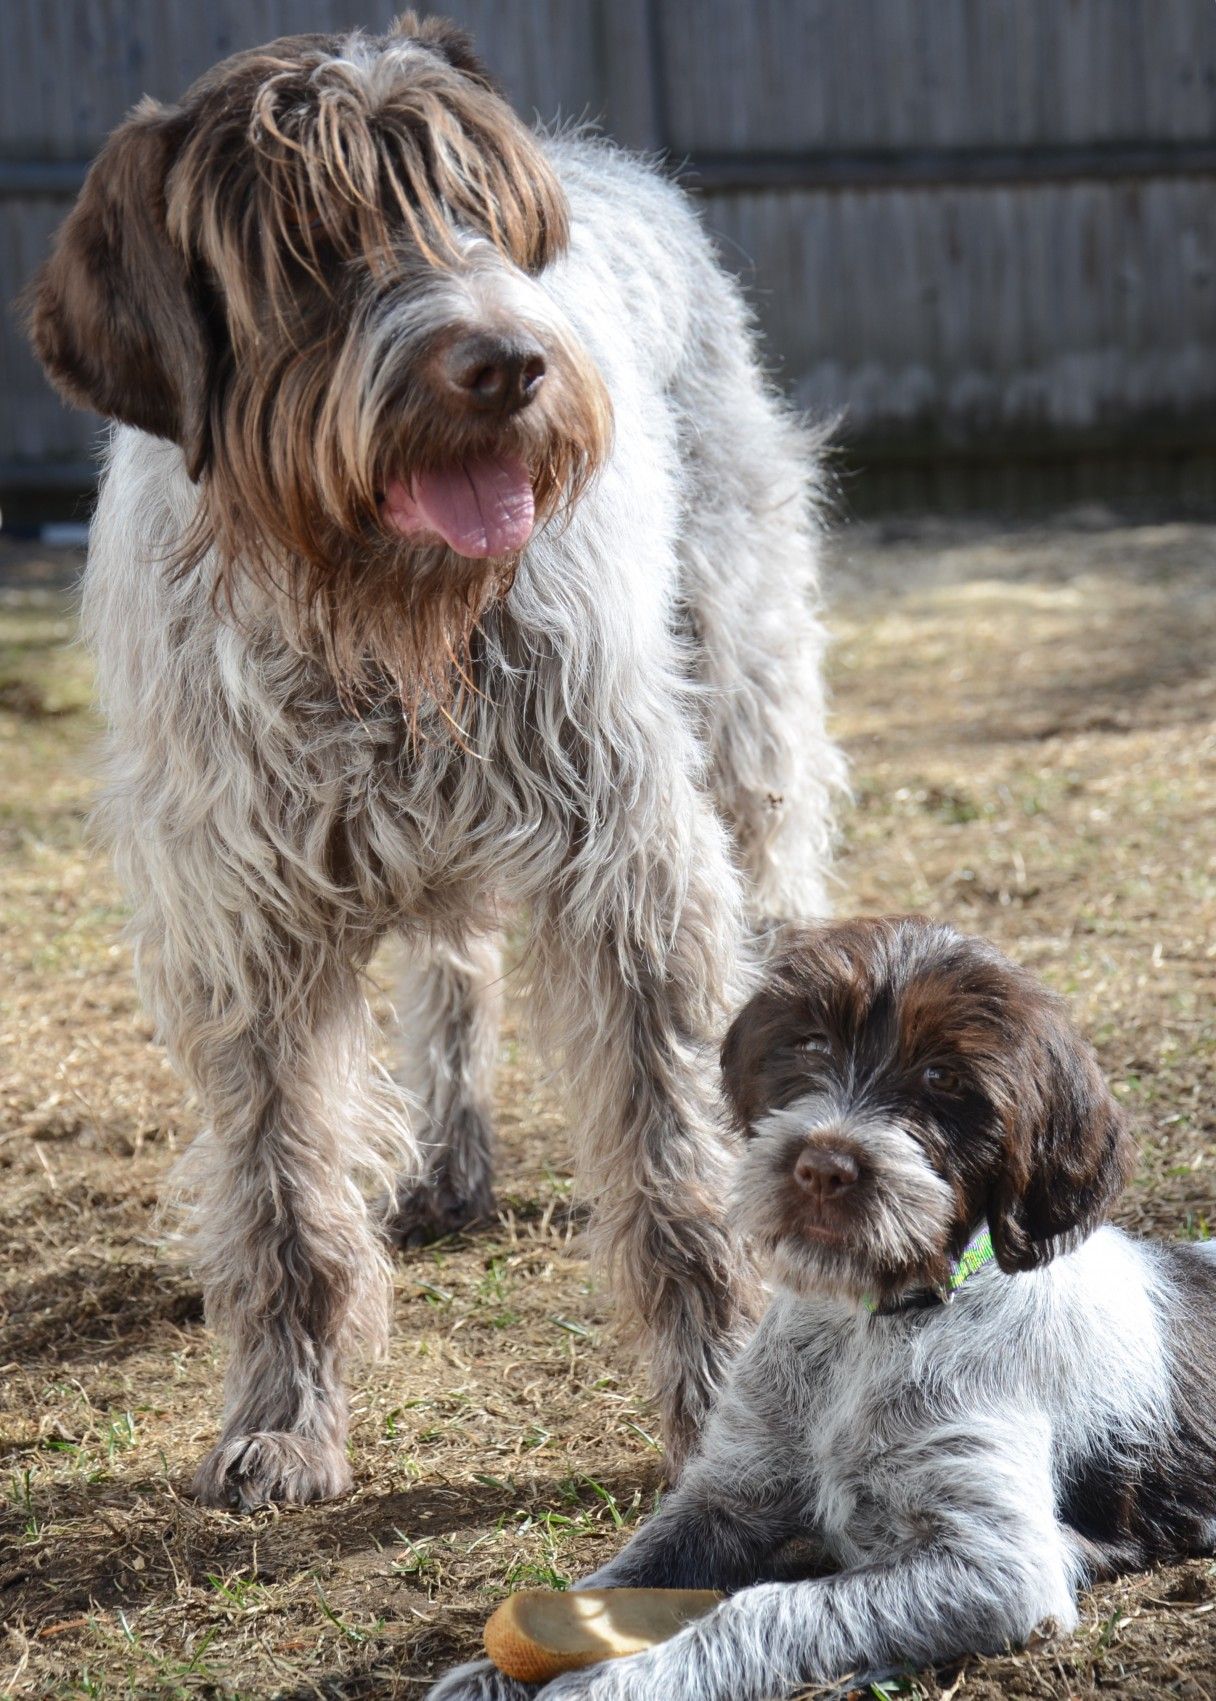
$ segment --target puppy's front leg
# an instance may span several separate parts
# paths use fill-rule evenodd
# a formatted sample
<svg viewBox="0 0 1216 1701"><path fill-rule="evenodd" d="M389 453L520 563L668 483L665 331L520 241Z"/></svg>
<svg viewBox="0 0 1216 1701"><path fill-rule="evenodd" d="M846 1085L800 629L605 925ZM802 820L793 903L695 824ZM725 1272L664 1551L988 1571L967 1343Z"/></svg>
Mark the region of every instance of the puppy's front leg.
<svg viewBox="0 0 1216 1701"><path fill-rule="evenodd" d="M700 1452L688 1466L679 1483L619 1554L575 1587L638 1587L716 1589L728 1592L761 1579L774 1552L791 1537L814 1535L806 1527L795 1485L786 1472L793 1448L778 1428L764 1429L755 1403L749 1398L748 1373L754 1360L763 1358L763 1344L758 1341L746 1350L709 1424Z"/></svg>
<svg viewBox="0 0 1216 1701"><path fill-rule="evenodd" d="M740 1512L707 1502L687 1501L683 1478L675 1496L682 1504L673 1507L668 1501L615 1558L574 1586L578 1588L629 1587L688 1589L718 1589L727 1591L755 1578L764 1560L782 1538L757 1524L748 1522Z"/></svg>
<svg viewBox="0 0 1216 1701"><path fill-rule="evenodd" d="M792 1584L768 1584L744 1590L679 1635L649 1651L561 1677L541 1690L539 1701L777 1701L808 1685L844 1680L863 1685L909 1667L918 1669L969 1651L991 1651L1022 1642L1044 1618L1067 1627L1076 1620L1070 1591L1024 1576L1006 1593L998 1580L969 1586L961 1573L983 1558L926 1552L889 1566L865 1567L834 1579Z"/></svg>
<svg viewBox="0 0 1216 1701"><path fill-rule="evenodd" d="M680 1634L645 1653L563 1676L544 1688L540 1701L773 1701L809 1684L828 1684L846 1678L861 1685L910 1666L916 1669L970 1651L988 1651L1023 1641L1045 1619L1066 1630L1076 1624L1076 1610L1067 1550L1052 1513L1052 1490L1045 1428L1028 1415L1021 1435L1010 1430L1007 1447L996 1453L957 1436L920 1437L920 1470L936 1478L915 1517L936 1526L935 1537L919 1546L897 1548L898 1534L892 1531L892 1555L822 1580L747 1588ZM901 1478L900 1461L891 1459L892 1477Z"/></svg>
<svg viewBox="0 0 1216 1701"><path fill-rule="evenodd" d="M753 1365L765 1361L764 1325L742 1356L705 1432L700 1452L687 1468L678 1487L614 1559L574 1587L731 1588L756 1579L775 1546L798 1529L793 1487L783 1467L793 1453L788 1438L774 1422L765 1429L748 1376ZM485 1660L454 1670L426 1697L426 1701L527 1701L536 1691L505 1678Z"/></svg>
<svg viewBox="0 0 1216 1701"><path fill-rule="evenodd" d="M435 1686L428 1692L423 1701L529 1701L538 1694L536 1686L524 1684L503 1674L488 1660L479 1660L465 1664L445 1674Z"/></svg>

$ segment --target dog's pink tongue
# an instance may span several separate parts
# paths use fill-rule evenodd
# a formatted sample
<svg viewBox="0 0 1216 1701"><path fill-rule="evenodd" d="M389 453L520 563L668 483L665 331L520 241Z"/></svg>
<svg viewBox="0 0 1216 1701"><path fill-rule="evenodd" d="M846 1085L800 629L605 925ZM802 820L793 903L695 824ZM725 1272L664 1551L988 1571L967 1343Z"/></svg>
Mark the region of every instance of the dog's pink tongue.
<svg viewBox="0 0 1216 1701"><path fill-rule="evenodd" d="M408 537L423 532L437 533L459 555L476 559L511 554L526 545L536 522L531 478L525 465L513 457L489 457L466 461L450 468L418 474L409 488L400 480L391 482L385 490L381 511L387 525Z"/></svg>

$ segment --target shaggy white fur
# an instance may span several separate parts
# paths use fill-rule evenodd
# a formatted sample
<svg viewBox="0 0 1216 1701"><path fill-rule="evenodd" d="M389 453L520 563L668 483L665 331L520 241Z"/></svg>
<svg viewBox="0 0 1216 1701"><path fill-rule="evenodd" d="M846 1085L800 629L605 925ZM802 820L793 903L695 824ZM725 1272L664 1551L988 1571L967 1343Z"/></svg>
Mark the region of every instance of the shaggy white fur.
<svg viewBox="0 0 1216 1701"><path fill-rule="evenodd" d="M930 1314L873 1319L849 1302L779 1293L735 1368L730 1388L710 1421L701 1450L661 1509L618 1556L580 1586L715 1586L739 1590L716 1612L649 1652L556 1679L541 1690L510 1684L483 1662L454 1671L429 1693L432 1701L659 1701L762 1701L849 1676L856 1686L962 1653L1016 1644L1047 1619L1062 1631L1076 1624L1075 1590L1086 1564L1055 1515L1058 1485L1095 1455L1127 1464L1151 1453L1172 1415L1168 1362L1158 1310L1164 1295L1152 1252L1107 1227L1045 1269L1012 1278L991 1267L969 1280L950 1305ZM824 1565L841 1573L812 1581L756 1583L784 1540L813 1539Z"/></svg>

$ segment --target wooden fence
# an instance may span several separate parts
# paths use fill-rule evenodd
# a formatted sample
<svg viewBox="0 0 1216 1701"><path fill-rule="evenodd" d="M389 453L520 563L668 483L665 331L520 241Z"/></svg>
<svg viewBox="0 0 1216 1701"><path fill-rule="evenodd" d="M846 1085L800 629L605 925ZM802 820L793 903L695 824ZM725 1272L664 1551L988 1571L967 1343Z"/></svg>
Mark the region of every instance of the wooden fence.
<svg viewBox="0 0 1216 1701"><path fill-rule="evenodd" d="M625 144L659 151L700 196L725 260L745 277L767 335L774 373L801 404L839 416L857 454L872 464L1110 452L1216 453L1216 0L454 0L439 9L465 23L521 110L550 118L594 117ZM219 56L283 32L384 25L389 9L344 0L0 0L0 298L9 303L36 266L100 139L143 92L170 99ZM0 487L83 483L97 423L63 409L44 386L10 313L0 329Z"/></svg>

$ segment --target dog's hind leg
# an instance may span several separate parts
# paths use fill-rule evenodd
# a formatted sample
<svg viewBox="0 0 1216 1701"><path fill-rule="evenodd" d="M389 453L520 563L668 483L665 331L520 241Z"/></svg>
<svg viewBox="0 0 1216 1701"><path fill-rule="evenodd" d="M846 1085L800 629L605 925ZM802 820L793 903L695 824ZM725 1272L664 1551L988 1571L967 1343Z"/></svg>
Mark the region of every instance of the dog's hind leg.
<svg viewBox="0 0 1216 1701"><path fill-rule="evenodd" d="M827 914L834 803L844 784L844 762L826 727L822 665L825 637L818 606L820 444L770 392L757 365L745 307L736 287L715 267L706 265L700 277L689 354L673 378L673 399L679 409L684 502L679 544L681 604L702 699L712 789L733 834L750 889L748 901L756 918L807 919Z"/></svg>
<svg viewBox="0 0 1216 1701"><path fill-rule="evenodd" d="M709 782L734 838L737 856L747 878L749 910L761 926L772 920L812 920L830 913L829 879L835 798L844 785L844 761L826 730L822 670L823 634L807 586L783 580L777 548L768 549L763 535L722 544L733 552L732 571L740 569L739 554L767 550L767 559L746 576L748 599L740 597L745 587L713 576L724 554L700 556L713 542L695 530L684 551L703 568L701 594L691 612L696 631L696 671L706 689L707 739L711 760ZM791 568L794 545L782 537L779 550ZM797 547L811 544L802 533Z"/></svg>
<svg viewBox="0 0 1216 1701"><path fill-rule="evenodd" d="M404 1054L397 1077L414 1101L423 1168L421 1176L410 1174L400 1178L386 1225L390 1238L403 1247L421 1245L493 1215L491 1097L499 1028L501 953L497 937L472 934L461 948L441 942L425 951L412 952L398 984L397 1000Z"/></svg>

